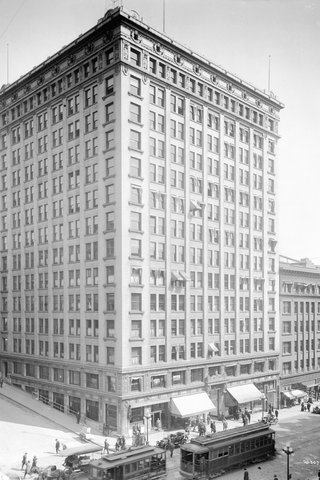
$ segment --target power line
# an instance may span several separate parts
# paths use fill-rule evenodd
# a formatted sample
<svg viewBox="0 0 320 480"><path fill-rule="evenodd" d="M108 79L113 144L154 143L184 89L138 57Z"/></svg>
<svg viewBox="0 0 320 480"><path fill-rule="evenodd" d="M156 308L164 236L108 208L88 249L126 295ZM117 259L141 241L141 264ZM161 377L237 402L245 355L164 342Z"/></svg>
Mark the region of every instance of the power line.
<svg viewBox="0 0 320 480"><path fill-rule="evenodd" d="M5 28L4 30L0 35L0 41L2 38L5 34L14 20L21 9L26 2L26 0L23 0L17 9L13 16L10 20L8 24Z"/></svg>

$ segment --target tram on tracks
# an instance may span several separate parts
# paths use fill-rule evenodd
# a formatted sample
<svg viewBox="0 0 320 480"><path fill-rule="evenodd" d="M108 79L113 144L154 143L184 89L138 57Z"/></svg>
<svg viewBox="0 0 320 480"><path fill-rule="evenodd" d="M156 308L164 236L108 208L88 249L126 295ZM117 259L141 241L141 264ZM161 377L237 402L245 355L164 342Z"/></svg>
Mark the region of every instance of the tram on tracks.
<svg viewBox="0 0 320 480"><path fill-rule="evenodd" d="M165 478L166 472L166 451L160 448L147 445L142 446L133 447L108 455L104 455L101 459L90 461L89 480L127 480L131 479L140 480L153 480Z"/></svg>
<svg viewBox="0 0 320 480"><path fill-rule="evenodd" d="M214 478L231 469L242 467L247 464L263 461L273 457L276 453L275 446L275 432L271 429L269 425L258 423L243 427L239 427L214 434L195 438L180 447L180 472L183 477L193 479L210 478Z"/></svg>

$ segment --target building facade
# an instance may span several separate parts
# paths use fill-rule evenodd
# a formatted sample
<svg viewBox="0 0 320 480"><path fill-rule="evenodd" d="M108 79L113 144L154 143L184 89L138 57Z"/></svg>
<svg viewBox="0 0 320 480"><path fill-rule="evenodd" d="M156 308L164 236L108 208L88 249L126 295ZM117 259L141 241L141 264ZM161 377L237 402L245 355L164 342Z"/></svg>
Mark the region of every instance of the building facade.
<svg viewBox="0 0 320 480"><path fill-rule="evenodd" d="M274 404L279 374L277 231L276 160L279 114L283 105L271 94L262 92L158 32L121 9L109 10L96 26L11 85L4 86L0 91L1 229L1 369L13 383L32 390L61 409L76 411L117 431L127 432L131 424L151 416L151 425L160 417L163 424L171 424L172 399L205 392L214 403L218 414L228 410L227 389L253 383Z"/></svg>
<svg viewBox="0 0 320 480"><path fill-rule="evenodd" d="M318 397L318 386L320 382L320 268L307 259L295 260L280 256L280 330L281 334L280 369L281 400L283 405L288 405L295 397L295 391L300 396L299 391L308 393L308 396Z"/></svg>

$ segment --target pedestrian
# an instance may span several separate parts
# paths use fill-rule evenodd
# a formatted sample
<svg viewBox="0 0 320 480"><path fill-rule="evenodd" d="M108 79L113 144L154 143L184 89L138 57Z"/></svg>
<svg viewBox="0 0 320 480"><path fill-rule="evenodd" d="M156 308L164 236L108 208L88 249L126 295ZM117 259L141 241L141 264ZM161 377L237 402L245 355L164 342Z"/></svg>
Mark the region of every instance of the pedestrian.
<svg viewBox="0 0 320 480"><path fill-rule="evenodd" d="M279 412L276 408L275 412L275 416L278 421Z"/></svg>
<svg viewBox="0 0 320 480"><path fill-rule="evenodd" d="M225 418L223 421L223 431L227 430L228 426L228 424Z"/></svg>
<svg viewBox="0 0 320 480"><path fill-rule="evenodd" d="M247 420L248 422L247 417L244 412L242 415L243 426L246 426L247 424Z"/></svg>
<svg viewBox="0 0 320 480"><path fill-rule="evenodd" d="M246 409L248 408L245 408L245 414L247 418L248 422L246 422L250 424L251 416L250 412Z"/></svg>
<svg viewBox="0 0 320 480"><path fill-rule="evenodd" d="M212 434L216 433L216 426L215 421L211 420L210 426L211 432Z"/></svg>
<svg viewBox="0 0 320 480"><path fill-rule="evenodd" d="M80 422L80 418L81 416L79 411L76 412L76 416L77 424L81 423Z"/></svg>
<svg viewBox="0 0 320 480"><path fill-rule="evenodd" d="M32 462L31 470L32 469L37 467L37 458L38 457L34 456Z"/></svg>
<svg viewBox="0 0 320 480"><path fill-rule="evenodd" d="M30 475L31 471L31 462L29 461L27 461L27 464L25 466L25 472L24 477L25 479L26 475Z"/></svg>
<svg viewBox="0 0 320 480"><path fill-rule="evenodd" d="M274 476L273 480L278 480L278 478L276 474L274 474Z"/></svg>
<svg viewBox="0 0 320 480"><path fill-rule="evenodd" d="M158 417L156 421L156 430L158 430L158 432L161 428L161 421L159 417Z"/></svg>
<svg viewBox="0 0 320 480"><path fill-rule="evenodd" d="M170 441L168 445L168 447L170 451L170 457L174 456L173 455L173 454L175 447L172 441Z"/></svg>
<svg viewBox="0 0 320 480"><path fill-rule="evenodd" d="M301 410L303 413L304 409L304 402L301 402Z"/></svg>
<svg viewBox="0 0 320 480"><path fill-rule="evenodd" d="M307 404L307 409L309 413L310 411L310 409L311 405L309 401Z"/></svg>
<svg viewBox="0 0 320 480"><path fill-rule="evenodd" d="M26 452L23 456L22 460L22 464L21 469L23 470L25 465L27 464L27 454Z"/></svg>
<svg viewBox="0 0 320 480"><path fill-rule="evenodd" d="M56 438L55 443L56 454L58 454L60 450L60 443L58 439L57 440Z"/></svg>
<svg viewBox="0 0 320 480"><path fill-rule="evenodd" d="M249 480L249 474L246 468L244 470L244 475L243 480Z"/></svg>
<svg viewBox="0 0 320 480"><path fill-rule="evenodd" d="M1 374L0 381L0 388L4 387L3 386L4 379L2 375Z"/></svg>
<svg viewBox="0 0 320 480"><path fill-rule="evenodd" d="M107 454L109 454L109 444L107 438L106 438L104 442L104 449Z"/></svg>

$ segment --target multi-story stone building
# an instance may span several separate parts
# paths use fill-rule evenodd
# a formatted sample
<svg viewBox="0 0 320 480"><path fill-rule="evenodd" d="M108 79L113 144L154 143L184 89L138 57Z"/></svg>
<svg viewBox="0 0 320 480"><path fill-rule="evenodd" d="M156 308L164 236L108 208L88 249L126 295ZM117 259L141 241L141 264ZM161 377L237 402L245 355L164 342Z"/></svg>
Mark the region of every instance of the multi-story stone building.
<svg viewBox="0 0 320 480"><path fill-rule="evenodd" d="M318 396L318 386L320 382L320 267L315 265L308 259L296 260L285 257L280 257L280 330L281 334L280 343L281 347L280 356L280 379L282 404L286 404L291 400L302 395L306 391L312 396Z"/></svg>
<svg viewBox="0 0 320 480"><path fill-rule="evenodd" d="M38 392L42 400L52 402L61 409L71 409L123 432L150 412L152 422L170 423L172 414L183 415L189 395L198 393L198 411L208 410L208 394L219 413L237 402L260 400L263 391L274 404L278 377L277 296L276 157L280 103L273 95L256 88L182 46L120 9L109 10L96 26L12 84L3 87L0 94L1 228L1 369L14 383Z"/></svg>

